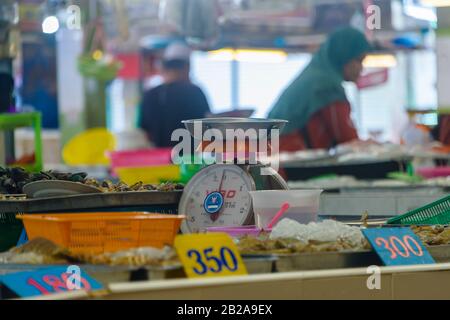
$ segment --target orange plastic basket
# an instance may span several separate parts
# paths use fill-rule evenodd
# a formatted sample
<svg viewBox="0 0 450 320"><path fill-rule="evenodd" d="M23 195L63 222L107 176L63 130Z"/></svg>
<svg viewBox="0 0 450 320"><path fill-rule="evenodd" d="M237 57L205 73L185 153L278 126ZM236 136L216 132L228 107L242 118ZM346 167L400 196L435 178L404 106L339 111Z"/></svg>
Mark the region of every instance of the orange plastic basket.
<svg viewBox="0 0 450 320"><path fill-rule="evenodd" d="M118 251L141 247L152 247L161 248L167 245L172 245L177 234L184 216L138 213L75 213L73 214L52 214L24 215L16 217L23 220L29 239L34 239L40 237L50 240L57 244L70 250L74 253L85 253L92 254Z"/></svg>

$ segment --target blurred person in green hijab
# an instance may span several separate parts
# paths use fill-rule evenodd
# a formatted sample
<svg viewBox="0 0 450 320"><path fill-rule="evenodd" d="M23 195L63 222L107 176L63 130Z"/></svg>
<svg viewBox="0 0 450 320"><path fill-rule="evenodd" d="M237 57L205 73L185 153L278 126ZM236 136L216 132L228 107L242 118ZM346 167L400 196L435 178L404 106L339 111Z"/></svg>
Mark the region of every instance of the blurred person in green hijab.
<svg viewBox="0 0 450 320"><path fill-rule="evenodd" d="M357 82L363 69L363 61L365 57L371 50L371 46L363 33L351 27L345 27L332 33L314 56L309 64L303 71L282 94L268 116L273 119L280 119L289 120L288 124L282 133L280 144L281 151L294 151L308 149L328 149L340 144L358 140L358 135L351 117L351 107L346 95L343 85L343 81Z"/></svg>

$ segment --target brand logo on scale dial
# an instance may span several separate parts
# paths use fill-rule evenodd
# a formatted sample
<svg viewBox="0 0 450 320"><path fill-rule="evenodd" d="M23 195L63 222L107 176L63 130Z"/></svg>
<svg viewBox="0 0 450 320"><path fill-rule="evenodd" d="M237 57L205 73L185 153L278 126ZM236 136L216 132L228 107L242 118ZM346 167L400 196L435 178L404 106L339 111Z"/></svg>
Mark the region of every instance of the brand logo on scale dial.
<svg viewBox="0 0 450 320"><path fill-rule="evenodd" d="M223 195L219 192L213 192L207 196L204 202L204 207L206 212L210 214L215 214L219 212L222 208L224 203L224 199Z"/></svg>

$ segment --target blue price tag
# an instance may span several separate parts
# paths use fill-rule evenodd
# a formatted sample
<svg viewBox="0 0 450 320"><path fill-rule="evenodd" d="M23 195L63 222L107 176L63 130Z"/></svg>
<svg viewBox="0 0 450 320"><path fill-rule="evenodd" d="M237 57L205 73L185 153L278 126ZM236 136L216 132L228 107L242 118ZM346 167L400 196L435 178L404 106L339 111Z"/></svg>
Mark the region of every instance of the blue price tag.
<svg viewBox="0 0 450 320"><path fill-rule="evenodd" d="M434 260L427 250L423 245L420 240L410 228L379 228L375 229L369 229L363 230L363 233L383 262L387 266L411 265L428 264L435 264Z"/></svg>
<svg viewBox="0 0 450 320"><path fill-rule="evenodd" d="M36 269L32 271L22 272L0 276L0 284L8 288L19 296L22 297L31 297L65 292L79 290L89 291L102 289L102 285L84 272L77 266L57 266L59 267L44 268Z"/></svg>

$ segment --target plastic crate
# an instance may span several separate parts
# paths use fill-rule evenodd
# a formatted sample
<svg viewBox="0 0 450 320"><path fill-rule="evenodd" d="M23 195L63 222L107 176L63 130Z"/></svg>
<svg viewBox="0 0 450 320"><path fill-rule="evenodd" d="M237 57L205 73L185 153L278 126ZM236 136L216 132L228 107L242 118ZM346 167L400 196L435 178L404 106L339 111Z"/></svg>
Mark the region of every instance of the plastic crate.
<svg viewBox="0 0 450 320"><path fill-rule="evenodd" d="M172 245L177 234L184 216L138 213L82 213L78 214L39 214L18 216L17 218L23 220L28 236L30 240L40 237L48 239L74 253L93 254L112 252L141 247L152 247L161 248L167 245Z"/></svg>
<svg viewBox="0 0 450 320"><path fill-rule="evenodd" d="M10 249L16 245L19 238L23 229L23 225L21 221L16 219L16 214L6 213L0 213L0 252L6 251Z"/></svg>
<svg viewBox="0 0 450 320"><path fill-rule="evenodd" d="M398 217L393 218L388 221L388 224L415 225L430 225L434 224L441 225L446 225L450 224L450 196L447 197L426 206L415 210Z"/></svg>

